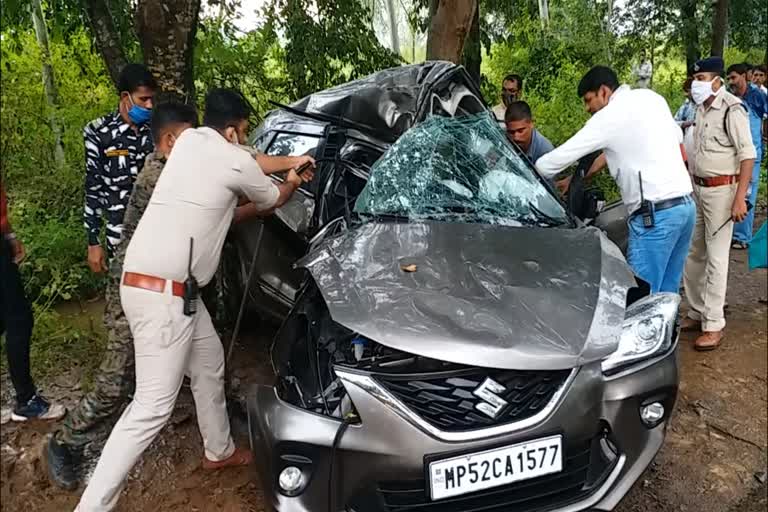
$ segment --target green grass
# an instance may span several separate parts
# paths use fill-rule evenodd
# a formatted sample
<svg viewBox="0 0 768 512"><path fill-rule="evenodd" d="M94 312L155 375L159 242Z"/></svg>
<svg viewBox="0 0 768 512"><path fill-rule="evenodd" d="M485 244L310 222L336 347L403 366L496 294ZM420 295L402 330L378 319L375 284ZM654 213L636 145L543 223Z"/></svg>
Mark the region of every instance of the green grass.
<svg viewBox="0 0 768 512"><path fill-rule="evenodd" d="M55 310L34 305L35 324L31 344L31 368L33 377L38 384L49 381L77 367L81 369L81 386L86 392L90 387L94 374L100 363L106 341L100 315L60 313ZM5 352L5 335L0 346L0 368L3 372L7 371L7 358Z"/></svg>

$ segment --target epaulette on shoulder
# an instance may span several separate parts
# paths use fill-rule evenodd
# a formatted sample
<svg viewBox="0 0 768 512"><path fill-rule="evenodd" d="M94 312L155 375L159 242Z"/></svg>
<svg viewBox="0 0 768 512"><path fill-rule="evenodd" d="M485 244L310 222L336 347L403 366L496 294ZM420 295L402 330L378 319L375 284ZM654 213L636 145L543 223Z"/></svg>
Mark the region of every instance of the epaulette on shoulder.
<svg viewBox="0 0 768 512"><path fill-rule="evenodd" d="M108 116L103 116L101 117L96 119L89 122L86 126L86 128L88 128L92 130L92 131L96 131L100 129L107 121Z"/></svg>

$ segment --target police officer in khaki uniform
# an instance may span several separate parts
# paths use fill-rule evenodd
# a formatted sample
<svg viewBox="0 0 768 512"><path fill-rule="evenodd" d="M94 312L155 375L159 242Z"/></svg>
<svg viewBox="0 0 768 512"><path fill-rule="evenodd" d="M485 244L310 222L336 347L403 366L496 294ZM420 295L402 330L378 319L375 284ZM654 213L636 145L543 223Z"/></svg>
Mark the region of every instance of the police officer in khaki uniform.
<svg viewBox="0 0 768 512"><path fill-rule="evenodd" d="M756 153L751 137L747 112L739 99L726 91L723 80L724 62L720 57L712 57L695 63L691 94L697 108L694 130L694 147L696 166L693 176L695 197L697 204L697 216L691 248L684 274L684 285L690 309L682 324L683 330L702 331L695 343L695 349L704 351L716 349L722 341L725 324L724 309L733 223L745 219L748 210L746 200Z"/></svg>
<svg viewBox="0 0 768 512"><path fill-rule="evenodd" d="M120 290L121 303L134 339L136 384L134 397L110 435L97 466L76 510L80 512L106 512L115 508L125 478L143 452L159 433L170 417L185 374L189 375L204 449L203 470L250 464L253 457L248 449L236 447L231 436L225 401L223 348L204 304L188 300L196 297L195 280L203 287L211 280L217 267L225 237L233 218L239 197L247 197L260 212L282 206L304 181L312 178L312 171L308 170L300 177L292 168L279 186L266 175L255 158L237 146L246 140L250 109L242 95L233 90L215 89L208 94L203 128L187 129L178 138L153 191L151 199L126 250ZM292 166L315 165L311 157L303 156L291 161Z"/></svg>

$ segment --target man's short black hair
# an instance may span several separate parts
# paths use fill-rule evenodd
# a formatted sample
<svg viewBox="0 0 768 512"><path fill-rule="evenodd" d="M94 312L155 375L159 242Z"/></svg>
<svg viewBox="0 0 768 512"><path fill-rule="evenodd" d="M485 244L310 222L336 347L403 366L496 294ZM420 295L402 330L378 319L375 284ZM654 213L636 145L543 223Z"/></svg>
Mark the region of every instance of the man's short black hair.
<svg viewBox="0 0 768 512"><path fill-rule="evenodd" d="M523 89L523 79L520 75L516 74L509 74L503 79L502 84L507 81L511 81L516 82L520 91L524 90Z"/></svg>
<svg viewBox="0 0 768 512"><path fill-rule="evenodd" d="M161 136L166 129L176 124L189 124L193 127L197 127L198 123L198 116L196 108L193 105L181 103L176 101L167 101L159 104L154 107L150 124L151 131L154 142L158 143Z"/></svg>
<svg viewBox="0 0 768 512"><path fill-rule="evenodd" d="M742 75L746 75L750 68L746 63L737 63L739 64L734 64L728 67L726 74L727 75L733 72Z"/></svg>
<svg viewBox="0 0 768 512"><path fill-rule="evenodd" d="M615 72L610 68L606 66L595 66L586 73L579 83L577 91L579 97L584 97L589 92L597 93L601 86L607 86L611 91L615 91L619 86L618 78Z"/></svg>
<svg viewBox="0 0 768 512"><path fill-rule="evenodd" d="M145 86L155 91L158 87L157 81L147 67L141 64L134 63L130 63L123 68L120 73L117 84L119 93L125 92L134 93L140 86Z"/></svg>
<svg viewBox="0 0 768 512"><path fill-rule="evenodd" d="M753 69L761 72L764 74L768 73L767 72L767 66L765 65L761 65L757 66Z"/></svg>
<svg viewBox="0 0 768 512"><path fill-rule="evenodd" d="M204 125L221 130L225 129L229 126L233 126L249 118L252 112L252 108L241 92L231 89L221 88L217 88L210 91L207 95L205 100Z"/></svg>
<svg viewBox="0 0 768 512"><path fill-rule="evenodd" d="M532 113L529 105L524 101L515 101L508 106L505 112L505 123L515 121L532 120Z"/></svg>

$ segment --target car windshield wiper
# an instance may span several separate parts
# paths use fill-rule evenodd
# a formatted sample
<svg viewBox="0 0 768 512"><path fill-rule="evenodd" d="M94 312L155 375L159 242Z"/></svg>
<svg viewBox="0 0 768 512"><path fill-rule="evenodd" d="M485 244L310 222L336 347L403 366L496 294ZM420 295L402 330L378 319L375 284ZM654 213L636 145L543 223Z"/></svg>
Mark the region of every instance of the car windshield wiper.
<svg viewBox="0 0 768 512"><path fill-rule="evenodd" d="M531 211L535 214L537 218L536 222L551 227L555 227L567 225L569 221L553 217L547 214L532 203L528 205Z"/></svg>
<svg viewBox="0 0 768 512"><path fill-rule="evenodd" d="M384 213L380 213L356 212L359 218L363 219L367 222L370 221L408 222L410 219L410 217L401 213L392 212Z"/></svg>

